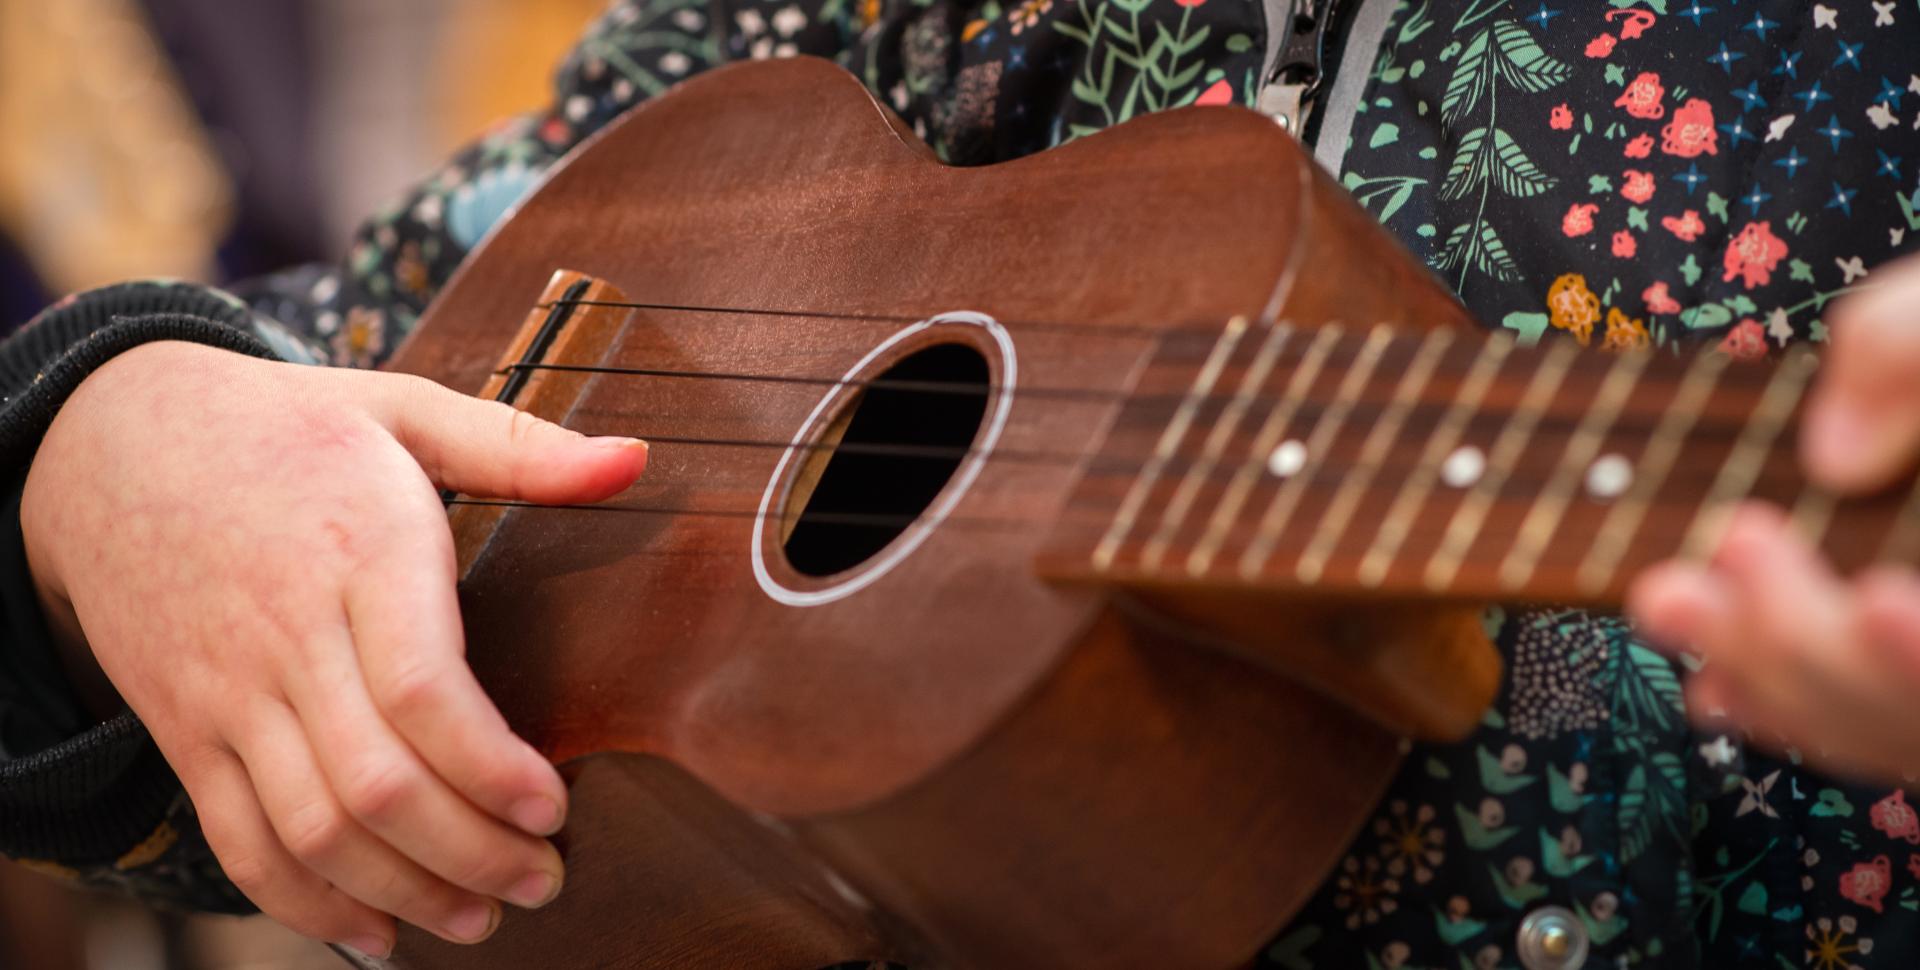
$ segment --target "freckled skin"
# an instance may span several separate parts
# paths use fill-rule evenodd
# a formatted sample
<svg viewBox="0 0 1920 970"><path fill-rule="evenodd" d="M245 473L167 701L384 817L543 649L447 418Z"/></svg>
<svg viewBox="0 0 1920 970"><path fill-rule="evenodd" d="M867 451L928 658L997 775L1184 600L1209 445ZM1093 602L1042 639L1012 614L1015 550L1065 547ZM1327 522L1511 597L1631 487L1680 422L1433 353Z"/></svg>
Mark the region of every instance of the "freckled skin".
<svg viewBox="0 0 1920 970"><path fill-rule="evenodd" d="M540 502L595 502L628 487L645 465L643 443L587 438L411 377L276 364L191 344L161 342L127 351L84 381L53 423L30 471L21 508L29 565L67 666L101 715L127 705L140 715L195 802L210 844L233 879L263 910L301 933L379 954L392 946L395 916L460 943L485 938L500 922L501 902L542 905L560 889L561 860L545 840L564 818L565 790L553 768L511 732L465 668L454 584L453 548L437 488Z"/></svg>

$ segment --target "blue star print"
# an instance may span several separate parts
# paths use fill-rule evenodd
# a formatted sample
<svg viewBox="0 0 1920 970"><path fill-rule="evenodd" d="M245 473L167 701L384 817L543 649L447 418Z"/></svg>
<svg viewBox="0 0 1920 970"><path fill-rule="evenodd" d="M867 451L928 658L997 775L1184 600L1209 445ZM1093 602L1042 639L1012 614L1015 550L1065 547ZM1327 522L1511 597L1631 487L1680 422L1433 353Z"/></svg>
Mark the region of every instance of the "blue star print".
<svg viewBox="0 0 1920 970"><path fill-rule="evenodd" d="M1690 163L1689 171L1676 174L1671 177L1676 181L1684 183L1688 192L1689 196L1693 195L1698 186L1708 177L1700 173L1697 163Z"/></svg>
<svg viewBox="0 0 1920 970"><path fill-rule="evenodd" d="M1790 180L1796 177L1800 167L1807 163L1808 159L1798 153L1797 148L1790 148L1789 155L1773 160L1773 164L1786 169Z"/></svg>
<svg viewBox="0 0 1920 970"><path fill-rule="evenodd" d="M1833 183L1834 197L1826 204L1825 209L1840 208L1847 216L1851 217L1851 201L1858 194L1858 190L1847 190L1838 183Z"/></svg>
<svg viewBox="0 0 1920 970"><path fill-rule="evenodd" d="M1757 12L1753 20L1742 28L1755 34L1763 40L1765 40L1767 32L1778 27L1778 22L1768 20L1762 15Z"/></svg>
<svg viewBox="0 0 1920 970"><path fill-rule="evenodd" d="M1857 44L1850 45L1843 41L1837 41L1840 53L1833 64L1836 68L1844 64L1852 67L1857 71L1861 70L1859 55L1866 45L1864 41Z"/></svg>
<svg viewBox="0 0 1920 970"><path fill-rule="evenodd" d="M1743 139L1753 141L1755 136L1746 129L1744 123L1744 118L1736 118L1731 123L1719 125L1717 129L1729 135L1731 146L1737 147Z"/></svg>
<svg viewBox="0 0 1920 970"><path fill-rule="evenodd" d="M1707 61L1719 64L1726 73L1731 74L1731 66L1734 61L1744 58L1744 54L1730 51L1726 44L1722 42L1717 53L1708 57Z"/></svg>
<svg viewBox="0 0 1920 970"><path fill-rule="evenodd" d="M1812 110L1817 103L1832 100L1833 96L1823 90L1820 82L1817 79L1811 87L1792 96L1803 101L1807 110Z"/></svg>
<svg viewBox="0 0 1920 970"><path fill-rule="evenodd" d="M1837 116L1830 116L1828 126L1815 130L1821 134L1828 136L1835 152L1839 151L1840 142L1844 139L1854 138L1852 131L1839 127Z"/></svg>

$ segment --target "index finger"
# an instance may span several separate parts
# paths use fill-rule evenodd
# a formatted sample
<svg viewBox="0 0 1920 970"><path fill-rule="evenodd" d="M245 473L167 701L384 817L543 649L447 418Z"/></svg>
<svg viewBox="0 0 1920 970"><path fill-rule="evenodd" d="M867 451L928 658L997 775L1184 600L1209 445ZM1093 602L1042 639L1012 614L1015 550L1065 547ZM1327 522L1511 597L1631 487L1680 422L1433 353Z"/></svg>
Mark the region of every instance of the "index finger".
<svg viewBox="0 0 1920 970"><path fill-rule="evenodd" d="M1920 457L1920 259L1910 259L1876 268L1874 289L1851 296L1836 304L1830 323L1830 344L1822 371L1810 399L1801 440L1807 472L1821 485L1840 492L1863 492L1887 485Z"/></svg>

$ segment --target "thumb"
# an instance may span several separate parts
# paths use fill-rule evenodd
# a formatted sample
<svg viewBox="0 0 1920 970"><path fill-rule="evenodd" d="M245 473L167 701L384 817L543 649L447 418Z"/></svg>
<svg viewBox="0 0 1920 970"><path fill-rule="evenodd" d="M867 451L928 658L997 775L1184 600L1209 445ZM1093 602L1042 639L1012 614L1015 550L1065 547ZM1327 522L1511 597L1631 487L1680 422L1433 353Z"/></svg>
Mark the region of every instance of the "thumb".
<svg viewBox="0 0 1920 970"><path fill-rule="evenodd" d="M438 487L477 496L554 504L586 503L605 499L629 487L646 467L648 449L644 441L616 436L590 438L501 403L468 397L425 379L399 382L381 407L383 423Z"/></svg>
<svg viewBox="0 0 1920 970"><path fill-rule="evenodd" d="M1810 399L1801 441L1807 470L1818 483L1841 492L1864 492L1887 485L1912 467L1920 452L1920 262L1910 261L1881 269L1886 281L1873 291L1850 298L1837 307L1831 327L1831 344L1823 371Z"/></svg>

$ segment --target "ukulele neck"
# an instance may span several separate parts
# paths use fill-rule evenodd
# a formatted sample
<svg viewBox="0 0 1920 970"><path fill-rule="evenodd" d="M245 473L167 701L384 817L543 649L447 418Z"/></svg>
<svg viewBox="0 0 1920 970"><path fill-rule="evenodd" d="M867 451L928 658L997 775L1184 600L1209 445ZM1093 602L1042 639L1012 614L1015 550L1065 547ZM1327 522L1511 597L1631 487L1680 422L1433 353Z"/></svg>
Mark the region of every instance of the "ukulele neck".
<svg viewBox="0 0 1920 970"><path fill-rule="evenodd" d="M1596 352L1562 339L1522 348L1507 334L1441 328L1424 332L1233 322L1219 330L1165 337L1076 490L1040 562L1056 578L1129 586L1231 589L1318 597L1469 602L1504 600L1616 606L1634 573L1665 558L1705 556L1716 547L1732 506L1751 497L1776 503L1846 572L1877 560L1911 562L1920 556L1920 494L1911 482L1883 494L1845 501L1807 483L1797 461L1798 412L1818 366L1814 355L1797 349L1772 362L1736 362L1717 352L1684 357L1661 351Z"/></svg>

